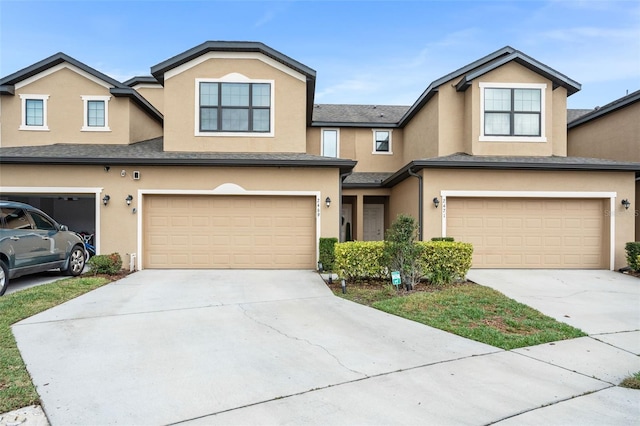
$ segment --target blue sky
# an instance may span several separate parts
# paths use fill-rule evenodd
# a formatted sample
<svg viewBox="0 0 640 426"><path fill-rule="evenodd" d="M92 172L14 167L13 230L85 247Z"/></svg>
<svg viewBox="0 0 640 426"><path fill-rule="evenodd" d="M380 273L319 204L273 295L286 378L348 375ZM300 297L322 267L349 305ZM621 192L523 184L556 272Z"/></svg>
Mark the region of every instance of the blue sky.
<svg viewBox="0 0 640 426"><path fill-rule="evenodd" d="M121 81L136 75L148 75L150 67L207 40L260 41L317 71L316 103L411 105L433 80L507 45L511 46L581 83L582 90L568 99L569 108L590 108L610 102L640 88L640 2L634 1L445 1L241 1L58 1L0 0L0 76L5 76L60 51Z"/></svg>

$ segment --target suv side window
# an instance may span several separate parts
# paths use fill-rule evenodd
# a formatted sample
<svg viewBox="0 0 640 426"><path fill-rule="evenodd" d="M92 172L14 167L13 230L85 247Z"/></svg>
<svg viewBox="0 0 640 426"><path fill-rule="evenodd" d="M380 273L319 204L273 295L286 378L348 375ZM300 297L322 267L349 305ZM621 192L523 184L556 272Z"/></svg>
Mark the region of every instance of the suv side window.
<svg viewBox="0 0 640 426"><path fill-rule="evenodd" d="M33 229L32 224L25 212L25 211L19 208L2 208L0 211L0 226L4 229Z"/></svg>
<svg viewBox="0 0 640 426"><path fill-rule="evenodd" d="M56 230L56 227L50 220L43 216L35 212L29 212L29 213L32 219L35 224L36 229L43 230Z"/></svg>

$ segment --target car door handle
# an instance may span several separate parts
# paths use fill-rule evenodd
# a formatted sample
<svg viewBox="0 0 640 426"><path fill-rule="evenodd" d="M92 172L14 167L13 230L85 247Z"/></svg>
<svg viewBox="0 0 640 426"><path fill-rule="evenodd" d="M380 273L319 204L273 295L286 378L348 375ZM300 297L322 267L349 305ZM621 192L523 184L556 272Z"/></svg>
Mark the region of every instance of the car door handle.
<svg viewBox="0 0 640 426"><path fill-rule="evenodd" d="M14 241L18 241L20 238L16 236L11 236L10 239Z"/></svg>
<svg viewBox="0 0 640 426"><path fill-rule="evenodd" d="M44 240L50 240L50 237L46 236L40 237Z"/></svg>

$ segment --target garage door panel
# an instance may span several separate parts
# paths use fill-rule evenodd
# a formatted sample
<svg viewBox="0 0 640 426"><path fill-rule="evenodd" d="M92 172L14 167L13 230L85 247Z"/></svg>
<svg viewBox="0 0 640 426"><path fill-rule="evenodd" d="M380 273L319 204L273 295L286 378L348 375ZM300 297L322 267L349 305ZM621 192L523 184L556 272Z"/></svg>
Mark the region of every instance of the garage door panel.
<svg viewBox="0 0 640 426"><path fill-rule="evenodd" d="M606 261L605 250L607 239L603 200L594 199L518 199L448 198L447 203L447 234L461 241L470 242L474 247L473 267L500 268L603 268Z"/></svg>
<svg viewBox="0 0 640 426"><path fill-rule="evenodd" d="M315 197L253 196L194 196L150 195L145 197L144 238L145 267L150 268L313 268L315 264Z"/></svg>

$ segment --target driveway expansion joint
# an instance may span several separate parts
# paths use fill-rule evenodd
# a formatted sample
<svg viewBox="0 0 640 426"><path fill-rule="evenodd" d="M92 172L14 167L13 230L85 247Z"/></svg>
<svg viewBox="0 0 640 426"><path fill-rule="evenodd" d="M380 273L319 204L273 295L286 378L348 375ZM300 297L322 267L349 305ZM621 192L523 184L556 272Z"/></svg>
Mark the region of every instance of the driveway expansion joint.
<svg viewBox="0 0 640 426"><path fill-rule="evenodd" d="M339 358L322 345L312 342L307 339L300 338L295 336L291 336L275 327L270 324L260 321L250 315L248 311L244 307L241 303L237 306L239 306L245 316L246 317L255 323L271 329L274 331L287 338L307 343L309 345L317 347L321 349L325 352L336 361L339 365L347 370L352 372L356 374L364 376L363 378L369 377L367 375L359 371L350 368L342 363Z"/></svg>

